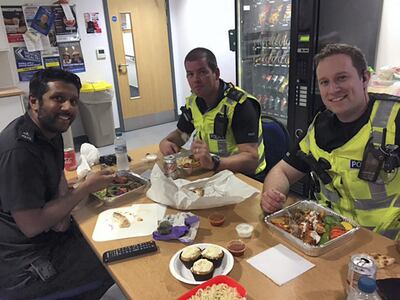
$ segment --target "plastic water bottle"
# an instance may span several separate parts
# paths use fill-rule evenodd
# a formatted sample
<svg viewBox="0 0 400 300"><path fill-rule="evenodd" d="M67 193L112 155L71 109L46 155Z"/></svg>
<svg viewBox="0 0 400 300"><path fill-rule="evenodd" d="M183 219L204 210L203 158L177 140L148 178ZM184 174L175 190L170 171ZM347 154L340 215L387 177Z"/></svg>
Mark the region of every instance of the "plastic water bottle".
<svg viewBox="0 0 400 300"><path fill-rule="evenodd" d="M350 292L348 295L347 300L381 300L381 298L378 294L376 290L376 288L377 288L375 279L365 276L361 276L359 279L358 284L358 288L350 290Z"/></svg>
<svg viewBox="0 0 400 300"><path fill-rule="evenodd" d="M129 163L128 159L126 142L123 136L122 137L122 132L118 131L117 130L116 135L114 142L115 153L116 157L117 169L118 171L125 170L129 170Z"/></svg>

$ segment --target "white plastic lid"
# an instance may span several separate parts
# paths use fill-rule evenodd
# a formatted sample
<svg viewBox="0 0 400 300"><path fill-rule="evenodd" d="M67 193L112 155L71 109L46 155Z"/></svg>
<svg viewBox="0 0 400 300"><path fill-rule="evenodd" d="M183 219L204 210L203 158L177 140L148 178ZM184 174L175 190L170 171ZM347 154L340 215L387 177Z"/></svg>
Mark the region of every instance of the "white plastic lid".
<svg viewBox="0 0 400 300"><path fill-rule="evenodd" d="M247 237L251 235L254 229L254 226L250 224L245 223L241 223L236 226L236 230L239 235L239 236L243 237Z"/></svg>

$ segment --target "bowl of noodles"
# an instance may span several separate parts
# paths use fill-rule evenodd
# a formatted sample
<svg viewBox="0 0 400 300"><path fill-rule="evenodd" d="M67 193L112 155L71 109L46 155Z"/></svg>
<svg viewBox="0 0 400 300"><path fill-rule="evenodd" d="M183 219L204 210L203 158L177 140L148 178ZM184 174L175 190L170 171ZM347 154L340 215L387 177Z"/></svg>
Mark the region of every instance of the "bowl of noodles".
<svg viewBox="0 0 400 300"><path fill-rule="evenodd" d="M219 275L205 282L181 296L177 300L191 300L214 299L222 299L245 300L246 298L247 292L245 288L239 283L233 279L227 276L223 275Z"/></svg>

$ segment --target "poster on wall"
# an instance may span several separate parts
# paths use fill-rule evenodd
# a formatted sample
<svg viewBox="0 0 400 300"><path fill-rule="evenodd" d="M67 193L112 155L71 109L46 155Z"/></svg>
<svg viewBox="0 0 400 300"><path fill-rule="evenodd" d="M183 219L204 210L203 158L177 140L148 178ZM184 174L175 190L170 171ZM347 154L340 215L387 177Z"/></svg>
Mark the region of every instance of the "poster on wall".
<svg viewBox="0 0 400 300"><path fill-rule="evenodd" d="M23 35L24 41L25 41L25 45L27 48L29 52L38 51L43 51L45 47L49 47L50 45L47 37L46 36L47 40L41 38L43 35L35 31L31 30L27 30Z"/></svg>
<svg viewBox="0 0 400 300"><path fill-rule="evenodd" d="M39 5L27 4L28 5L23 5L22 8L26 24L27 28L29 29L33 19L37 12L40 6ZM51 7L46 7L49 8Z"/></svg>
<svg viewBox="0 0 400 300"><path fill-rule="evenodd" d="M31 29L31 25L38 10L40 6L38 5L24 5L22 7L25 18L25 21L28 29L24 37L26 44L34 42L35 44L38 43L43 46L42 56L48 55L46 56L55 56L59 55L58 50L56 36L54 28L54 25L51 26L47 36L40 34L35 30ZM52 7L48 6L42 6L48 10L52 10ZM32 35L36 37L37 38L32 38ZM37 41L38 38L41 41ZM28 46L28 50L30 50Z"/></svg>
<svg viewBox="0 0 400 300"><path fill-rule="evenodd" d="M60 69L61 68L60 61L60 57L58 56L49 56L47 57L43 57L43 64L46 69L49 68L56 68Z"/></svg>
<svg viewBox="0 0 400 300"><path fill-rule="evenodd" d="M4 22L8 40L9 44L10 43L24 42L22 34L25 33L27 28L26 25L22 9L22 6L1 6Z"/></svg>
<svg viewBox="0 0 400 300"><path fill-rule="evenodd" d="M42 60L40 51L29 52L26 47L13 47L16 64L19 80L22 81L29 81L37 70L43 69Z"/></svg>
<svg viewBox="0 0 400 300"><path fill-rule="evenodd" d="M97 12L93 13L84 13L84 18L86 26L86 33L90 34L95 33L101 33L102 31L99 22L99 13Z"/></svg>
<svg viewBox="0 0 400 300"><path fill-rule="evenodd" d="M80 40L77 28L76 16L72 8L71 10L74 17L74 20L68 20L65 15L63 8L60 6L53 7L54 19L54 23L55 31L57 39L57 42L63 42L78 41Z"/></svg>
<svg viewBox="0 0 400 300"><path fill-rule="evenodd" d="M55 55L59 55L58 48L58 44L56 39L56 35L53 27L50 31L47 37L49 41L50 46L49 48L45 48L43 52L42 50L42 55L49 55L47 56ZM44 35L43 37L45 37Z"/></svg>
<svg viewBox="0 0 400 300"><path fill-rule="evenodd" d="M52 13L51 9L45 8L47 7L40 6L37 11L30 25L31 27L42 34L46 36L48 35L53 23L54 19L53 13Z"/></svg>
<svg viewBox="0 0 400 300"><path fill-rule="evenodd" d="M65 43L59 43L59 53L60 51L62 69L69 71L74 73L85 72L85 66L82 54L81 47L79 42L69 42Z"/></svg>

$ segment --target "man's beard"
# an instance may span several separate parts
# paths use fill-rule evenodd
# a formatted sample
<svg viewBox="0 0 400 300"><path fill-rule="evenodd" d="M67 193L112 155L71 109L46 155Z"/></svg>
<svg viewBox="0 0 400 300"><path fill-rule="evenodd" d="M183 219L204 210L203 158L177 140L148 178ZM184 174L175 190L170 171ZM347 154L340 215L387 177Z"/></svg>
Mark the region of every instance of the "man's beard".
<svg viewBox="0 0 400 300"><path fill-rule="evenodd" d="M68 129L72 123L75 117L72 114L68 113L51 113L47 111L41 105L39 108L38 115L38 119L40 123L41 126L47 131L54 133L62 133L68 130ZM58 118L58 117L63 115L67 116L71 118L69 123L68 126L64 126L58 122L60 122Z"/></svg>

